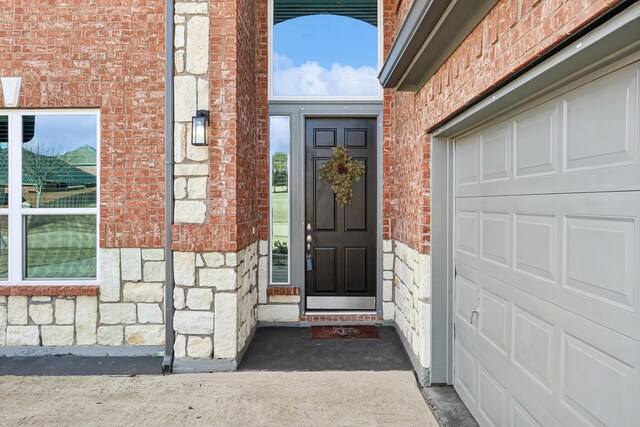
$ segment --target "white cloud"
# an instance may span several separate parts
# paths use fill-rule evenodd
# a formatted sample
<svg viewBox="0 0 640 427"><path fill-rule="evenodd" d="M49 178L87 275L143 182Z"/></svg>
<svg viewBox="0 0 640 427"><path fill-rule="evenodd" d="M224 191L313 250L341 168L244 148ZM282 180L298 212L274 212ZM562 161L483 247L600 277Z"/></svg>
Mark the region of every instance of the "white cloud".
<svg viewBox="0 0 640 427"><path fill-rule="evenodd" d="M274 53L274 96L376 96L378 92L378 86L377 71L372 67L363 67L355 68L351 66L337 63L333 63L330 69L325 68L315 61L309 61L296 67L290 59L285 56Z"/></svg>

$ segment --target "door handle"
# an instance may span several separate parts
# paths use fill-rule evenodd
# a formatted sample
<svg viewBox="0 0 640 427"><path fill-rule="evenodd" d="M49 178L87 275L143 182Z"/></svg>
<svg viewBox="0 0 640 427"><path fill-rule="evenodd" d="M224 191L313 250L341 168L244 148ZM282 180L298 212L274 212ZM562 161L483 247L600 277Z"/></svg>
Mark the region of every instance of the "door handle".
<svg viewBox="0 0 640 427"><path fill-rule="evenodd" d="M474 315L477 315L475 316L479 317L479 307L477 307L473 310L472 310L470 318L470 324L473 324Z"/></svg>

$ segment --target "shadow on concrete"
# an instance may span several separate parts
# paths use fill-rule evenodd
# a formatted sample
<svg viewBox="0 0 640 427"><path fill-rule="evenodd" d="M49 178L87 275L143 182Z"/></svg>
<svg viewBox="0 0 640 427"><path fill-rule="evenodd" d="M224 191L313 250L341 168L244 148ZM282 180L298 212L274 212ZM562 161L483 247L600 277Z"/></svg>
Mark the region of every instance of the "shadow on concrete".
<svg viewBox="0 0 640 427"><path fill-rule="evenodd" d="M428 387L421 390L424 397L430 407L443 427L477 427L479 426L452 386L434 386Z"/></svg>
<svg viewBox="0 0 640 427"><path fill-rule="evenodd" d="M309 327L259 327L256 332L238 368L242 371L327 371L331 370L362 371L412 370L412 366L394 327L378 326L379 339L311 339Z"/></svg>
<svg viewBox="0 0 640 427"><path fill-rule="evenodd" d="M115 375L126 376L149 375L161 375L162 358L144 357L83 357L82 356L41 356L19 357L0 357L0 375L31 376L69 376L92 375Z"/></svg>

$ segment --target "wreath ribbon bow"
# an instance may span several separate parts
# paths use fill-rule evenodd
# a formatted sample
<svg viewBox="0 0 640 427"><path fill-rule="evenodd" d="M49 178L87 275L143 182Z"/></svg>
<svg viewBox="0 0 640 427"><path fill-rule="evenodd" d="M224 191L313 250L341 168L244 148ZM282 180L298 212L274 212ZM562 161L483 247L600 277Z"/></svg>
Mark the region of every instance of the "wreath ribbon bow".
<svg viewBox="0 0 640 427"><path fill-rule="evenodd" d="M337 203L342 206L351 204L353 196L353 182L358 181L365 172L366 168L363 162L352 159L346 148L341 145L332 149L333 154L330 160L320 168L319 180L325 180L331 184L331 187L336 196Z"/></svg>

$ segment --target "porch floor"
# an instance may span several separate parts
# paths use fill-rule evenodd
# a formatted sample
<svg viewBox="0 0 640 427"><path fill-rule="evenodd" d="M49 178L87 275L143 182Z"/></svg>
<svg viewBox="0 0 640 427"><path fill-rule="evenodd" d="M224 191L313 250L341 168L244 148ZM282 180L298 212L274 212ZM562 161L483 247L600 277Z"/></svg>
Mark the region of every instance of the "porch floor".
<svg viewBox="0 0 640 427"><path fill-rule="evenodd" d="M379 339L311 339L310 327L258 327L239 367L240 371L385 371L412 370L412 365L394 328L387 326L378 326Z"/></svg>

